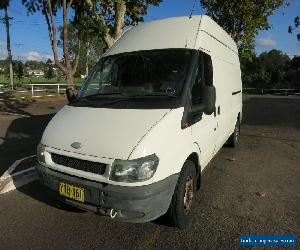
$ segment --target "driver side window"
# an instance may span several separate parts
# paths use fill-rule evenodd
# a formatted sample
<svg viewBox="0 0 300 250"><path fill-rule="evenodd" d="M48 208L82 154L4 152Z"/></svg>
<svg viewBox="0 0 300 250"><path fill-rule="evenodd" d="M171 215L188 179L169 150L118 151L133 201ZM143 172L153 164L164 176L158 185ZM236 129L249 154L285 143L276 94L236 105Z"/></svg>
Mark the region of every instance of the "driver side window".
<svg viewBox="0 0 300 250"><path fill-rule="evenodd" d="M196 79L194 84L192 88L192 105L195 105L203 103L203 98L202 96L203 92L202 90L204 86L212 86L213 84L213 72L212 63L210 55L207 54L201 51L200 52L198 66Z"/></svg>

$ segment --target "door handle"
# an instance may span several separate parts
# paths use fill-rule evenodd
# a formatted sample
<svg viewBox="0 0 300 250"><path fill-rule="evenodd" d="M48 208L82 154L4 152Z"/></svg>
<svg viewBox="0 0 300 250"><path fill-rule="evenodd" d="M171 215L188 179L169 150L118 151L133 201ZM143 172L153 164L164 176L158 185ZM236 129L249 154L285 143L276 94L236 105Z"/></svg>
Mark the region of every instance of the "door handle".
<svg viewBox="0 0 300 250"><path fill-rule="evenodd" d="M220 106L218 106L218 115L220 115Z"/></svg>

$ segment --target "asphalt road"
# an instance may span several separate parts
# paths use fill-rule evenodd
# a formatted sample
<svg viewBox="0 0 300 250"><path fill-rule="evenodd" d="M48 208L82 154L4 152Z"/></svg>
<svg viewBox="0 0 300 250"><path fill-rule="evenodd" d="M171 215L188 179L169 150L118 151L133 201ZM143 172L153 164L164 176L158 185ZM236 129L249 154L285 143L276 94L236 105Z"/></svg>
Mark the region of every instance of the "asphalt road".
<svg viewBox="0 0 300 250"><path fill-rule="evenodd" d="M297 248L300 249L299 241L300 237L300 108L300 98L263 96L245 96L244 101L244 121L241 131L240 141L237 149L223 147L209 165L203 172L202 187L196 196L193 213L193 224L190 230L182 231L166 226L164 221L158 221L142 224L133 224L120 222L88 212L84 212L59 204L46 194L44 189L37 181L10 193L0 196L0 249L46 249L61 248L72 249L76 248L87 249L95 248L103 249L239 249L239 234L296 234L298 239ZM18 154L19 148L5 150ZM1 154L3 149L3 144L7 143L5 139L0 146Z"/></svg>

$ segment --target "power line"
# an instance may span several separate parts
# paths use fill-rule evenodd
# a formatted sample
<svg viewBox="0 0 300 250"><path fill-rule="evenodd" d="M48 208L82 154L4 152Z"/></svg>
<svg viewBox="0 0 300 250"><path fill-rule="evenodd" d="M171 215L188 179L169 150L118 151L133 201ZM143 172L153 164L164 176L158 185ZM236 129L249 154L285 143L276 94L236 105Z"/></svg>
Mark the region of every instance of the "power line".
<svg viewBox="0 0 300 250"><path fill-rule="evenodd" d="M195 8L196 2L196 0L194 0L193 6L190 14L189 18L191 18Z"/></svg>

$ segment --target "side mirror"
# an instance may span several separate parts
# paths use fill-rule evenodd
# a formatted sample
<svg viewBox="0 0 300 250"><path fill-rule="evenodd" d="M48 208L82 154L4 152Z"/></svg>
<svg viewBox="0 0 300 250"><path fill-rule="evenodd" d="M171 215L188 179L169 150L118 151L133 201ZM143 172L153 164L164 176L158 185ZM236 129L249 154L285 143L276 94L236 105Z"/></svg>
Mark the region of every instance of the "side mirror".
<svg viewBox="0 0 300 250"><path fill-rule="evenodd" d="M73 88L69 87L67 87L66 91L66 95L69 103L72 103L75 99L76 97L74 93Z"/></svg>
<svg viewBox="0 0 300 250"><path fill-rule="evenodd" d="M216 94L216 90L214 86L205 86L203 89L203 103L205 107L204 109L204 113L208 115L211 115L215 110Z"/></svg>
<svg viewBox="0 0 300 250"><path fill-rule="evenodd" d="M205 105L203 104L195 104L192 108L192 112L193 114L197 114L201 112L205 111Z"/></svg>

